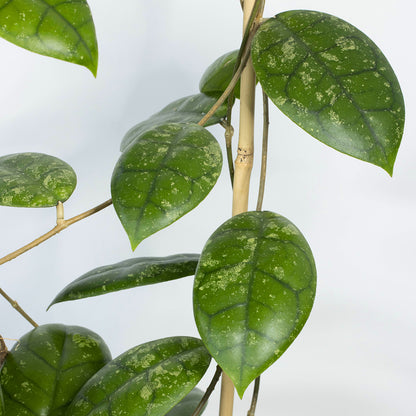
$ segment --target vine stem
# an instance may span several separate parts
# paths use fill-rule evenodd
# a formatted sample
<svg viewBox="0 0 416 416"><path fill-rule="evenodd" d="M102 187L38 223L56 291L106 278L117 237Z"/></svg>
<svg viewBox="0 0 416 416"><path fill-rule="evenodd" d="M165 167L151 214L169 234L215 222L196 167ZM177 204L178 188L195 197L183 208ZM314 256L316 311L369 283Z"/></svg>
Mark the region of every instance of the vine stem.
<svg viewBox="0 0 416 416"><path fill-rule="evenodd" d="M214 375L206 391L198 405L194 411L191 416L199 416L202 412L209 398L214 390L216 385L218 382L222 372L222 370L219 365L217 365L215 374Z"/></svg>
<svg viewBox="0 0 416 416"><path fill-rule="evenodd" d="M259 189L256 210L261 212L263 202L265 186L266 175L267 161L268 145L269 127L269 103L267 94L263 90L263 130L262 151L262 155L261 168Z"/></svg>
<svg viewBox="0 0 416 416"><path fill-rule="evenodd" d="M0 288L0 295L8 301L14 309L28 321L35 328L39 326L20 306L17 302L10 297L5 291Z"/></svg>
<svg viewBox="0 0 416 416"><path fill-rule="evenodd" d="M63 206L58 203L57 208L57 224L54 228L49 231L28 244L13 252L7 255L0 259L0 265L12 260L28 251L49 239L71 225L92 215L111 205L113 201L110 199L85 212L66 220L63 217Z"/></svg>
<svg viewBox="0 0 416 416"><path fill-rule="evenodd" d="M251 405L249 410L247 414L247 416L255 416L255 412L257 404L259 391L260 385L260 377L261 376L257 377L255 381L252 399Z"/></svg>

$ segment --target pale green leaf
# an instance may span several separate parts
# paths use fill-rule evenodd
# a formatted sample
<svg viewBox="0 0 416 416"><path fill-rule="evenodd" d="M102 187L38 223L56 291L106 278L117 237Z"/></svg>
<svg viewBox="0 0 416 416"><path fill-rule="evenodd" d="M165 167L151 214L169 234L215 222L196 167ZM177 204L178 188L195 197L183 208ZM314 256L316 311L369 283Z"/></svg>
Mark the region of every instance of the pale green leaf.
<svg viewBox="0 0 416 416"><path fill-rule="evenodd" d="M66 163L55 157L39 153L18 153L0 157L0 205L18 207L47 207L56 206L59 201L64 202L70 197L74 190L76 185L76 175L73 169Z"/></svg>

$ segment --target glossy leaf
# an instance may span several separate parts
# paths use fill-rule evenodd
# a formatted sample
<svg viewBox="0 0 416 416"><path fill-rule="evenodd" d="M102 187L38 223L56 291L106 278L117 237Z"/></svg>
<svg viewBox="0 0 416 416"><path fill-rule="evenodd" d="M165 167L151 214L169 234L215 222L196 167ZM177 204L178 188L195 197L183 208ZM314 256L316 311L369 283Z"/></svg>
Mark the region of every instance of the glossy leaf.
<svg viewBox="0 0 416 416"><path fill-rule="evenodd" d="M179 254L161 258L151 257L129 259L115 264L99 267L85 274L68 285L58 294L52 302L49 307L56 303L100 295L116 291L173 280L188 276L194 274L198 263L199 258L199 254Z"/></svg>
<svg viewBox="0 0 416 416"><path fill-rule="evenodd" d="M172 409L165 416L192 416L194 412L202 398L204 394L204 392L197 388L195 388L183 399Z"/></svg>
<svg viewBox="0 0 416 416"><path fill-rule="evenodd" d="M20 339L9 353L0 375L7 415L20 416L34 415L41 416L63 416L68 406L73 399L75 395L88 379L107 363L111 358L110 352L101 337L91 331L81 327L56 324L48 324L36 328L25 335Z"/></svg>
<svg viewBox="0 0 416 416"><path fill-rule="evenodd" d="M132 348L109 363L90 379L80 391L69 408L67 414L73 416L110 416L118 414L128 416L163 416L192 390L207 370L210 362L210 356L200 340L188 337L172 337L151 342Z"/></svg>
<svg viewBox="0 0 416 416"><path fill-rule="evenodd" d="M121 146L121 151L125 151L127 147L138 139L141 135L162 125L175 122L182 123L193 123L197 124L206 114L216 102L218 97L214 95L210 96L203 94L198 94L179 99L171 103L160 111L152 116L148 119L138 124L128 131L122 141ZM205 126L217 124L221 119L225 117L227 110L227 105L224 103L208 121ZM218 96L222 94L220 92Z"/></svg>
<svg viewBox="0 0 416 416"><path fill-rule="evenodd" d="M311 251L305 239L297 228L286 218L270 212L247 212L234 217L219 227L209 239L203 250L195 278L194 293L194 311L196 323L202 339L213 357L233 381L241 397L248 385L275 361L288 347L299 333L308 318L314 299L316 283L316 273L314 261Z"/></svg>
<svg viewBox="0 0 416 416"><path fill-rule="evenodd" d="M346 154L382 167L391 175L403 132L404 122L404 102L398 81L388 61L379 49L367 36L345 21L324 13L300 10L281 13L265 22L256 33L252 46L252 58L257 77L268 96L288 117L313 136L324 143Z"/></svg>
<svg viewBox="0 0 416 416"><path fill-rule="evenodd" d="M48 0L1 0L0 5L0 36L17 45L36 53L56 58L87 67L95 76L97 71L98 51L95 29L88 3L84 0L68 0L64 1Z"/></svg>
<svg viewBox="0 0 416 416"><path fill-rule="evenodd" d="M220 57L211 64L204 73L200 81L199 88L202 93L209 95L213 95L220 96L228 86L232 78L239 51L236 50L225 54ZM240 81L239 81L234 91L235 98L240 98Z"/></svg>
<svg viewBox="0 0 416 416"><path fill-rule="evenodd" d="M215 184L221 170L222 162L221 150L215 138L205 129L195 124L186 124L172 123L160 126L143 134L123 153L116 165L111 181L112 196L114 207L129 237L133 250L145 238L169 225L197 206L206 196Z"/></svg>
<svg viewBox="0 0 416 416"><path fill-rule="evenodd" d="M76 186L76 175L72 168L66 163L55 157L39 153L19 153L0 157L0 205L19 207L47 207L56 206L59 201L64 202L70 197Z"/></svg>

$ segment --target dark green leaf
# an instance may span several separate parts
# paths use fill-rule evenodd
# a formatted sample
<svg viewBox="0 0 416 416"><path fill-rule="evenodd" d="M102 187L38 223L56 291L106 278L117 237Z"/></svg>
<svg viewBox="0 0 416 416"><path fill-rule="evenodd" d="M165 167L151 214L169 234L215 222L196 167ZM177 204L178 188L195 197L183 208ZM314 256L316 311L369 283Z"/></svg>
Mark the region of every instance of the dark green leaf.
<svg viewBox="0 0 416 416"><path fill-rule="evenodd" d="M0 386L0 416L5 416L6 414L5 415L4 401L2 391L1 384Z"/></svg>
<svg viewBox="0 0 416 416"><path fill-rule="evenodd" d="M256 33L252 47L253 64L261 85L269 97L288 117L313 136L324 143L346 154L382 167L391 175L403 132L404 122L404 102L398 81L388 61L375 44L365 35L349 23L330 15L318 12L300 10L281 13L265 22Z"/></svg>
<svg viewBox="0 0 416 416"><path fill-rule="evenodd" d="M220 57L209 66L204 73L200 81L199 87L201 92L208 95L213 95L220 96L228 86L232 78L239 51L237 50L225 54ZM240 82L235 86L234 94L236 98L240 98Z"/></svg>
<svg viewBox="0 0 416 416"><path fill-rule="evenodd" d="M208 96L204 94L197 94L179 99L171 103L160 111L152 116L148 119L138 124L128 131L124 137L121 144L121 151L125 151L127 147L138 139L142 135L148 131L165 124L177 122L182 123L198 123L216 102L218 97L214 96ZM227 109L227 105L223 104L209 120L204 126L208 126L216 124L226 115ZM220 92L218 96L222 94Z"/></svg>
<svg viewBox="0 0 416 416"><path fill-rule="evenodd" d="M221 170L222 162L222 154L219 145L213 136L205 129L195 124L186 124L173 123L160 126L143 134L123 153L116 165L112 178L111 187L114 207L129 237L133 250L145 238L169 225L197 206L206 196L215 184Z"/></svg>
<svg viewBox="0 0 416 416"><path fill-rule="evenodd" d="M95 75L97 71L98 55L95 29L89 6L85 0L68 0L64 1L50 0L1 0L0 5L0 36L9 41L33 52L85 66Z"/></svg>
<svg viewBox="0 0 416 416"><path fill-rule="evenodd" d="M71 416L109 416L113 415L138 416L163 416L190 392L199 381L206 371L210 362L210 356L200 340L188 337L172 337L151 342L132 348L109 363L90 379L80 391L69 408L67 414Z"/></svg>
<svg viewBox="0 0 416 416"><path fill-rule="evenodd" d="M85 382L111 359L110 352L102 339L95 333L82 327L53 324L39 326L25 335L19 340L7 356L6 361L0 375L7 415L20 416L34 415L39 416L63 416L68 406Z"/></svg>
<svg viewBox="0 0 416 416"><path fill-rule="evenodd" d="M194 274L199 260L199 254L179 254L161 258L151 257L129 259L115 264L97 268L85 274L68 285L58 294L49 306L61 302L96 296L116 291L173 280L188 276Z"/></svg>
<svg viewBox="0 0 416 416"><path fill-rule="evenodd" d="M171 410L165 416L192 416L195 410L202 398L204 394L204 392L197 388L195 388L183 399Z"/></svg>
<svg viewBox="0 0 416 416"><path fill-rule="evenodd" d="M311 251L305 239L297 228L286 218L270 212L247 212L234 217L218 228L210 238L203 250L195 278L194 293L194 309L195 319L202 339L213 357L233 381L241 397L248 385L275 361L288 347L298 334L308 318L314 299L316 283L316 273L314 261Z"/></svg>
<svg viewBox="0 0 416 416"><path fill-rule="evenodd" d="M37 153L19 153L0 157L0 205L19 207L47 207L56 206L59 201L64 202L70 197L76 186L76 175L72 168L66 163L59 159L45 154Z"/></svg>

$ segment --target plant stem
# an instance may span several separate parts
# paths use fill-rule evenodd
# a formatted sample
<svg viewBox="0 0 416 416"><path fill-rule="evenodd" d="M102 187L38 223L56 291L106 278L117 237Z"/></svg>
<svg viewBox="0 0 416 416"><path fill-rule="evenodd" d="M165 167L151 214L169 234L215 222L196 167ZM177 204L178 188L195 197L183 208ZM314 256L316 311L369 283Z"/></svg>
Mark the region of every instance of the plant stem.
<svg viewBox="0 0 416 416"><path fill-rule="evenodd" d="M194 411L191 416L199 416L202 412L208 400L215 388L216 384L217 384L222 372L222 369L217 365L216 371L211 382L202 398L197 407Z"/></svg>
<svg viewBox="0 0 416 416"><path fill-rule="evenodd" d="M263 131L262 150L262 154L261 169L259 190L256 210L261 212L263 201L264 195L266 174L267 162L268 143L269 127L269 106L268 97L263 90Z"/></svg>
<svg viewBox="0 0 416 416"><path fill-rule="evenodd" d="M254 416L258 398L260 383L260 377L261 376L257 377L255 381L254 388L251 405L249 411L248 410L247 416Z"/></svg>
<svg viewBox="0 0 416 416"><path fill-rule="evenodd" d="M34 328L38 327L38 324L23 310L17 302L10 297L9 297L5 291L0 288L0 295L4 297L18 313L20 313Z"/></svg>
<svg viewBox="0 0 416 416"><path fill-rule="evenodd" d="M57 215L57 225L52 229L48 232L36 239L30 243L15 251L7 255L0 259L0 265L12 260L47 240L57 234L64 229L73 224L94 214L111 205L113 200L109 199L103 203L83 213L66 220L59 218L61 214L59 212Z"/></svg>

